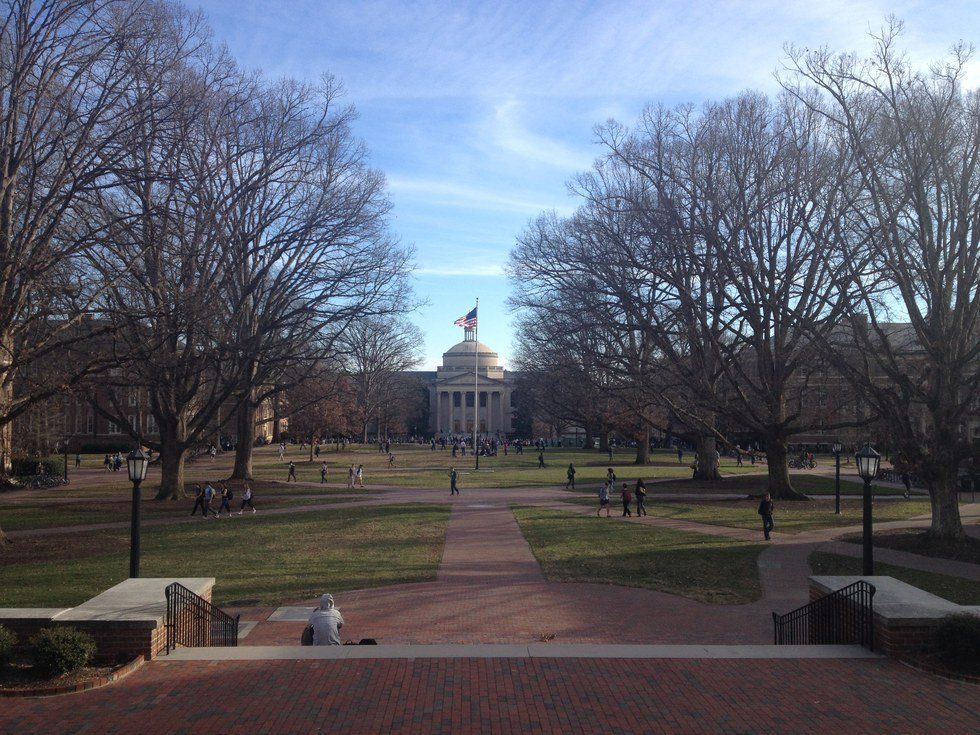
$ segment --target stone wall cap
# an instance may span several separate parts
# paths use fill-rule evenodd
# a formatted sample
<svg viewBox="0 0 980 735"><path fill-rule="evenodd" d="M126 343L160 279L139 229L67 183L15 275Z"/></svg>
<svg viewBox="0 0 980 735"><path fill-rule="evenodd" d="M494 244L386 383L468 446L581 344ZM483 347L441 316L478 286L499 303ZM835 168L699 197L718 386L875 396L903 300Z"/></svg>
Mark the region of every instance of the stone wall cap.
<svg viewBox="0 0 980 735"><path fill-rule="evenodd" d="M137 578L126 580L120 583L57 618L61 622L112 621L134 623L162 623L166 613L165 588L172 583L177 582L199 595L206 596L214 586L215 578Z"/></svg>
<svg viewBox="0 0 980 735"><path fill-rule="evenodd" d="M833 592L861 580L867 581L875 587L876 591L873 601L874 614L890 624L925 622L931 623L953 614L970 614L980 616L980 606L962 606L889 576L810 576L811 586L825 593Z"/></svg>
<svg viewBox="0 0 980 735"><path fill-rule="evenodd" d="M0 622L7 620L50 620L71 610L71 608L0 608Z"/></svg>

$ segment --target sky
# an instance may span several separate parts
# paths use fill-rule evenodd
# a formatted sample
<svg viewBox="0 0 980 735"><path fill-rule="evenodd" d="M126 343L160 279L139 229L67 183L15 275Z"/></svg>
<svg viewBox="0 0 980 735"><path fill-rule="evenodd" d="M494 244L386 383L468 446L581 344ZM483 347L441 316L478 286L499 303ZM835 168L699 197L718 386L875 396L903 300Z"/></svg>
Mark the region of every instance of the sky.
<svg viewBox="0 0 980 735"><path fill-rule="evenodd" d="M747 90L776 91L774 73L785 57L783 44L867 53L869 36L892 13L906 22L903 45L912 60L923 65L942 56L954 41L980 42L980 3L973 1L928 2L861 0L652 1L492 0L473 2L290 0L189 0L207 14L216 35L244 66L262 69L267 76L315 80L327 73L343 82L347 101L358 110L355 132L369 148L371 165L385 173L393 203L392 230L415 251L414 289L424 303L412 317L425 333L423 369L434 369L445 350L462 339L462 330L452 324L480 299L479 335L508 365L513 352L515 310L506 303L511 286L503 270L516 239L531 219L548 208L567 215L577 206L568 189L569 179L588 168L598 154L593 129L610 118L631 125L647 103L677 104L723 98ZM968 82L980 81L980 66L972 61Z"/></svg>

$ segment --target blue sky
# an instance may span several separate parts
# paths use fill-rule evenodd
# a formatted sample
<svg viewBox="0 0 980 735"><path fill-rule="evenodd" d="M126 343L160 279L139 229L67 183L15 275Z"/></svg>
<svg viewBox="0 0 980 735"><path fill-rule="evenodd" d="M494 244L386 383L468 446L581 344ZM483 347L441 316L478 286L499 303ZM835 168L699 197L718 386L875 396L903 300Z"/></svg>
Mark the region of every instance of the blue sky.
<svg viewBox="0 0 980 735"><path fill-rule="evenodd" d="M937 58L954 40L980 41L980 5L976 2L918 2L863 0L793 0L742 2L552 2L541 0L482 2L379 2L204 0L200 3L216 32L245 66L261 68L269 75L314 79L327 72L342 80L349 100L359 112L356 130L370 148L372 164L386 173L394 205L393 230L417 251L416 291L429 302L414 318L426 334L424 367L434 368L443 351L462 338L462 330L451 324L480 297L480 339L510 359L513 315L505 304L510 285L501 270L518 233L541 209L572 210L565 183L594 159L593 127L611 117L630 124L647 102L673 103L723 97L748 88L772 91L784 43L861 51L868 49L867 33L892 12L906 21L905 47L916 62Z"/></svg>

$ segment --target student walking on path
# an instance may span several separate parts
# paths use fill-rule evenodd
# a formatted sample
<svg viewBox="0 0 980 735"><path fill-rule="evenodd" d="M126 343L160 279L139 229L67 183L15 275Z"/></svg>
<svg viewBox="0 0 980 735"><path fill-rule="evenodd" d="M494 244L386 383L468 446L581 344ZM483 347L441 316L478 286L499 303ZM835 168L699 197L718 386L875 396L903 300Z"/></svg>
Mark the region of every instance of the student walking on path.
<svg viewBox="0 0 980 735"><path fill-rule="evenodd" d="M359 464L356 470L355 476L359 487L364 489L363 474L363 464Z"/></svg>
<svg viewBox="0 0 980 735"><path fill-rule="evenodd" d="M684 453L682 448L678 446L677 451L678 463L683 465L683 455Z"/></svg>
<svg viewBox="0 0 980 735"><path fill-rule="evenodd" d="M202 514L202 518L207 518L207 512L205 503L203 490L200 484L195 484L195 501L191 516L195 515L199 507Z"/></svg>
<svg viewBox="0 0 980 735"><path fill-rule="evenodd" d="M758 513L762 518L764 535L766 541L770 540L770 534L774 527L773 516L774 505L772 501L770 493L766 492L759 504Z"/></svg>
<svg viewBox="0 0 980 735"><path fill-rule="evenodd" d="M353 489L355 485L355 472L353 464L348 468L347 489Z"/></svg>
<svg viewBox="0 0 980 735"><path fill-rule="evenodd" d="M451 495L459 495L459 492L457 484L457 473L456 468L452 467L449 475L451 487Z"/></svg>
<svg viewBox="0 0 980 735"><path fill-rule="evenodd" d="M212 506L213 501L215 494L215 490L211 484L207 482L204 488L204 498L205 518L209 514L215 517L219 517L217 513Z"/></svg>
<svg viewBox="0 0 980 735"><path fill-rule="evenodd" d="M295 463L292 461L289 462L287 481L288 483L291 479L293 481L297 481Z"/></svg>
<svg viewBox="0 0 980 735"><path fill-rule="evenodd" d="M610 517L610 490L612 486L612 482L606 481L601 487L599 491L599 497L600 505L597 513L597 517L601 515L602 508L605 508L606 512L606 517Z"/></svg>
<svg viewBox="0 0 980 735"><path fill-rule="evenodd" d="M575 479L576 471L574 467L573 463L569 463L567 471L567 480L565 488L566 490L570 488L574 490L575 488Z"/></svg>
<svg viewBox="0 0 980 735"><path fill-rule="evenodd" d="M253 515L256 511L253 504L253 495L249 486L245 483L243 490L243 497L239 513L239 516L243 514L246 505L251 508Z"/></svg>
<svg viewBox="0 0 980 735"><path fill-rule="evenodd" d="M623 517L632 517L630 506L632 499L632 495L626 482L625 481L622 485L621 495L623 507Z"/></svg>
<svg viewBox="0 0 980 735"><path fill-rule="evenodd" d="M545 467L545 463L543 451L539 453L538 460L538 468L543 468Z"/></svg>
<svg viewBox="0 0 980 735"><path fill-rule="evenodd" d="M323 462L320 469L321 479L321 484L326 484L327 468L327 463Z"/></svg>
<svg viewBox="0 0 980 735"><path fill-rule="evenodd" d="M222 510L226 510L229 517L232 513L230 503L233 498L233 493L226 485L222 484L221 495L221 500L217 515L220 516Z"/></svg>
<svg viewBox="0 0 980 735"><path fill-rule="evenodd" d="M646 490L645 484L642 478L638 478L635 484L634 492L636 499L636 513L638 517L647 515L644 503L645 502Z"/></svg>

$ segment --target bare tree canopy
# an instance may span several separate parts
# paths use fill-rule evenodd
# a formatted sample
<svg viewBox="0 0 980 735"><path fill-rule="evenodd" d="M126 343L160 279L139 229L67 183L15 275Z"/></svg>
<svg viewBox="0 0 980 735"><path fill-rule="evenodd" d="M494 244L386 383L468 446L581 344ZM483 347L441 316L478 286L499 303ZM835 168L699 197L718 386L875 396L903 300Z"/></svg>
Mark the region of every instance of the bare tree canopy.
<svg viewBox="0 0 980 735"><path fill-rule="evenodd" d="M966 429L980 384L980 94L962 90L963 77L973 49L961 44L953 47L948 57L923 73L913 68L896 47L903 27L893 18L875 39L875 51L869 59L790 49L784 86L828 122L857 169L849 180L851 204L842 223L849 235L849 246L835 271L852 338L847 344L814 335L889 429L905 460L925 481L932 501L932 534L946 539L964 536L957 503L957 466L974 451Z"/></svg>

